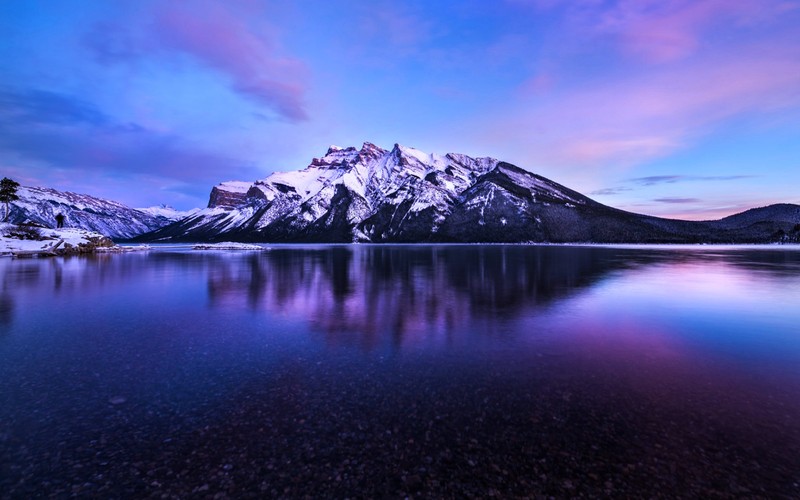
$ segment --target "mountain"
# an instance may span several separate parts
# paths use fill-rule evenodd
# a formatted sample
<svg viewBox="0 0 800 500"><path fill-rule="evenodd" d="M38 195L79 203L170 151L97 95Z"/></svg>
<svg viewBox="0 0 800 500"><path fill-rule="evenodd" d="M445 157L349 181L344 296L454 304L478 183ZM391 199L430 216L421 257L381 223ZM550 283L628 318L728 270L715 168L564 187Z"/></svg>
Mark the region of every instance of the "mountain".
<svg viewBox="0 0 800 500"><path fill-rule="evenodd" d="M207 208L135 239L143 241L366 242L556 242L649 243L746 242L774 241L791 232L800 221L797 205L774 206L716 221L699 222L664 219L622 211L599 203L564 186L506 162L487 157L475 158L460 154L433 155L396 144L390 151L367 142L360 148L331 146L322 158L314 158L304 170L276 173L253 183L232 181L213 187Z"/></svg>
<svg viewBox="0 0 800 500"><path fill-rule="evenodd" d="M143 208L136 208L135 210L172 222L182 219L197 212L200 209L193 209L185 211L179 211L169 205L161 204L161 205Z"/></svg>
<svg viewBox="0 0 800 500"><path fill-rule="evenodd" d="M56 227L56 215L60 213L65 216L65 226L100 233L114 239L129 239L144 233L152 231L185 217L192 212L178 212L168 207L153 207L146 209L134 209L117 202L106 200L83 194L63 192L48 188L22 186L17 193L20 199L12 203L8 221L15 224L31 222L50 228Z"/></svg>
<svg viewBox="0 0 800 500"><path fill-rule="evenodd" d="M709 223L714 228L725 234L728 238L740 241L752 241L757 240L765 234L769 234L771 241L800 243L800 206L792 204L774 204L769 206L750 209Z"/></svg>

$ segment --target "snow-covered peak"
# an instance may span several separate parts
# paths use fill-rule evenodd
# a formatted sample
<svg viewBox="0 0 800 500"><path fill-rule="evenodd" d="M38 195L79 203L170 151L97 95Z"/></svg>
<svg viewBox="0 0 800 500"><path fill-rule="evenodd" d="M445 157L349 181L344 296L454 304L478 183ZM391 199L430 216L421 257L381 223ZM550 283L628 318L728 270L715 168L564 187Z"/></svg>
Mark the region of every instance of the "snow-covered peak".
<svg viewBox="0 0 800 500"><path fill-rule="evenodd" d="M393 154L399 157L404 156L413 158L417 160L421 163L426 164L432 163L432 156L426 153L414 148L404 146L396 143L392 150L392 154Z"/></svg>
<svg viewBox="0 0 800 500"><path fill-rule="evenodd" d="M252 183L240 181L226 181L221 183L216 186L218 189L227 191L235 193L246 193L249 189Z"/></svg>
<svg viewBox="0 0 800 500"><path fill-rule="evenodd" d="M411 178L421 181L432 173L438 173L442 180L438 187L455 196L478 176L485 173L497 164L497 160L486 158L474 159L465 155L453 154L440 155L428 153L396 143L390 151L369 142L364 142L360 149L353 147L330 146L323 157L313 159L304 170L277 172L252 184L227 182L214 188L227 191L238 195L227 195L224 205L210 203L210 207L240 203L240 195L247 192L247 199L271 202L277 198L286 199L290 198L302 203L320 196L328 200L332 196L336 185L342 184L351 191L366 199L371 206L377 199L397 190Z"/></svg>
<svg viewBox="0 0 800 500"><path fill-rule="evenodd" d="M175 221L196 213L199 209L197 208L185 211L181 211L177 210L171 206L162 203L161 205L143 208L137 208L136 210L146 213L155 217L161 217L171 221Z"/></svg>
<svg viewBox="0 0 800 500"><path fill-rule="evenodd" d="M361 149L360 148L360 153L365 154L385 154L386 150L370 142L363 142Z"/></svg>
<svg viewBox="0 0 800 500"><path fill-rule="evenodd" d="M358 154L357 150L353 147L342 148L337 146L330 146L323 157L319 158L313 158L311 164L308 166L315 166L328 167L341 165L343 162L351 160Z"/></svg>
<svg viewBox="0 0 800 500"><path fill-rule="evenodd" d="M534 240L541 237L537 215L551 205L561 210L589 206L590 200L567 188L525 170L489 157L474 157L457 153L431 153L397 143L387 150L367 141L359 147L330 146L322 157L315 158L302 170L277 172L248 186L246 193L242 184L237 193L227 192L226 205L216 205L165 230L154 233L154 238L175 238L185 240L200 237L278 241L421 241L432 238L459 238L477 226L497 224L505 229L487 237L491 241ZM523 232L516 235L505 232L507 224Z"/></svg>
<svg viewBox="0 0 800 500"><path fill-rule="evenodd" d="M275 172L266 178L251 183L230 181L222 183L212 189L209 205L203 216L213 217L217 230L236 227L246 219L258 213L259 220L253 227L265 227L281 219L292 227L302 227L317 220L331 208L337 193L348 193L356 199L354 207L348 211L347 219L360 220L377 211L388 203L392 205L410 201L417 213L431 206L442 212L481 176L496 166L499 161L489 158L474 158L458 154L430 154L414 148L396 144L389 150L365 141L360 148L331 145L322 157L314 158L303 170Z"/></svg>

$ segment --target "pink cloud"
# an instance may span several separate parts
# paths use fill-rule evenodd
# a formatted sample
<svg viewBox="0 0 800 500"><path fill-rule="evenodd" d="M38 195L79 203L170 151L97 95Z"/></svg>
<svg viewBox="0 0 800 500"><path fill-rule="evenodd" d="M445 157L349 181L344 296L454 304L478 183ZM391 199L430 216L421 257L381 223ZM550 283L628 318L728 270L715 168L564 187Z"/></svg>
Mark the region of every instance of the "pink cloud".
<svg viewBox="0 0 800 500"><path fill-rule="evenodd" d="M515 158L534 169L559 168L558 179L577 187L602 185L602 177L615 170L621 171L690 147L722 124L739 118L766 120L800 109L800 57L797 34L791 21L797 14L798 2L747 0L732 2L721 0L627 0L609 1L587 0L506 0L522 9L554 17L554 31L546 40L544 53L559 55L547 58L530 77L519 85L513 106L503 107L494 118L485 117L474 125L474 140L505 151L506 158ZM583 66L588 57L603 62L604 66Z"/></svg>
<svg viewBox="0 0 800 500"><path fill-rule="evenodd" d="M634 162L643 157L659 157L675 149L679 143L678 138L667 134L647 136L630 134L623 137L611 133L607 134L599 133L594 135L576 139L568 139L564 141L556 141L552 146L556 155L567 158L575 162L595 163L600 159L613 158L621 162Z"/></svg>
<svg viewBox="0 0 800 500"><path fill-rule="evenodd" d="M708 33L719 27L749 27L776 18L787 12L798 8L798 3L789 1L735 0L619 0L609 2L593 0L507 0L510 4L541 10L561 9L563 15L562 28L569 36L583 39L586 44L597 38L610 38L621 52L651 63L664 63L682 59L702 50L707 40Z"/></svg>
<svg viewBox="0 0 800 500"><path fill-rule="evenodd" d="M688 203L684 206L671 204L649 203L629 203L616 206L624 210L666 218L686 220L717 220L732 214L740 213L753 208L781 202L798 203L796 199L780 199L761 197L754 197L753 192L749 190L739 193L738 197L729 196L715 197L700 200L695 203Z"/></svg>
<svg viewBox="0 0 800 500"><path fill-rule="evenodd" d="M651 62L666 62L683 58L695 52L702 45L704 33L715 25L731 23L740 25L756 19L776 13L779 2L765 2L758 0L738 0L734 2L726 0L631 0L617 3L616 8L604 13L598 27L600 31L619 35L622 50Z"/></svg>
<svg viewBox="0 0 800 500"><path fill-rule="evenodd" d="M207 2L195 2L190 5L175 3L167 5L155 13L154 35L162 47L191 55L200 62L228 76L234 90L264 105L286 119L294 121L305 120L307 116L303 101L305 87L303 83L304 65L297 60L279 56L273 44L263 36L258 36L251 30L242 13L235 13L219 3Z"/></svg>
<svg viewBox="0 0 800 500"><path fill-rule="evenodd" d="M529 130L526 141L535 143L542 160L553 163L591 165L600 163L633 164L666 155L684 146L720 122L744 113L764 113L797 107L800 103L800 54L782 48L777 40L774 45L710 59L703 58L661 71L624 78L609 78L596 85L569 89L555 89L542 96L534 96L531 104L506 113L500 121L508 124L495 129L495 134L510 134L510 130ZM523 92L538 86L539 75L520 85Z"/></svg>

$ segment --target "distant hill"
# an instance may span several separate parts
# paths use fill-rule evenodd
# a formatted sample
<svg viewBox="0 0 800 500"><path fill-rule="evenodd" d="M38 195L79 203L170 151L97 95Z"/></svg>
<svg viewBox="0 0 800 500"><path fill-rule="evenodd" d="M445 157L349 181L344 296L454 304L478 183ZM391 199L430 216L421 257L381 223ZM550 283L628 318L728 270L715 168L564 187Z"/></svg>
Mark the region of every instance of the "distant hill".
<svg viewBox="0 0 800 500"><path fill-rule="evenodd" d="M720 237L746 242L759 242L764 241L764 235L769 235L768 241L800 242L800 206L792 204L776 204L768 206L750 209L741 213L735 214L716 221L710 221L709 225L718 232Z"/></svg>

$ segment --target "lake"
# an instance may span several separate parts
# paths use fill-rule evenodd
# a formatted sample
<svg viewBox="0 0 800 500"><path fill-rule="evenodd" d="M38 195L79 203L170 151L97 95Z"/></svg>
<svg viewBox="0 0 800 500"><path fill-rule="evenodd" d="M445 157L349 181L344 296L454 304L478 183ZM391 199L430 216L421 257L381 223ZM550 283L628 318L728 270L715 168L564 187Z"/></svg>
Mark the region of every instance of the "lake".
<svg viewBox="0 0 800 500"><path fill-rule="evenodd" d="M194 251L184 246L117 255L0 261L0 498L88 496L108 497L476 497L551 496L800 497L800 247L668 247L319 245L271 247L262 252Z"/></svg>

